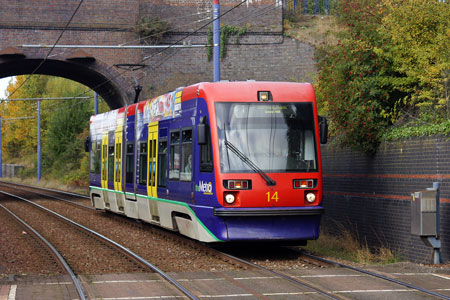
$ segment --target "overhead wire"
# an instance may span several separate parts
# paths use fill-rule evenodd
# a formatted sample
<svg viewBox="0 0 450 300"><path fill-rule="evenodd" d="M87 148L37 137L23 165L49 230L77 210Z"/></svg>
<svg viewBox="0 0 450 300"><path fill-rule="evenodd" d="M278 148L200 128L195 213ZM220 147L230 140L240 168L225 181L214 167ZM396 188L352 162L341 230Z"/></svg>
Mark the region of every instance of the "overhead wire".
<svg viewBox="0 0 450 300"><path fill-rule="evenodd" d="M142 63L151 58L166 51L179 43L188 37L193 35L197 33L202 29L211 24L214 20L214 19L200 27L194 31L189 33L185 36L183 38L179 39L160 51L154 54L147 57L145 57L141 60L141 64ZM103 82L92 88L90 88L84 92L76 96L82 96L108 83L122 75L127 71L124 70L122 71L118 71L118 74L114 75L114 76L109 78ZM244 0L234 6L230 9L223 13L218 16L219 19L225 15L229 13L246 2L248 0ZM138 78L142 80L142 76ZM164 60L160 65L165 62Z"/></svg>
<svg viewBox="0 0 450 300"><path fill-rule="evenodd" d="M253 12L250 14L255 14L255 15L249 18L248 16L237 19L237 21L240 21L244 19L250 19L250 20L260 16L268 13L276 9L280 8L280 6L276 6L278 5L272 3L272 4L266 6L262 8L257 12ZM281 41L266 43L268 42L262 43L248 43L228 44L231 45L270 45L283 43L284 39L284 38L283 19L281 24L282 30L279 34L283 37ZM180 49L177 49L172 55L168 55L163 61L157 64L155 68L159 67L160 66L170 59L173 55L177 53ZM206 24L206 26L202 26L201 28L197 30L197 32L205 27L210 24ZM239 6L244 3L240 3L235 7L231 8L233 9ZM289 2L293 2L295 0L289 0ZM142 76L138 78L141 79L145 76ZM223 16L226 14L222 14L219 18ZM157 54L155 55L159 54L161 53L155 53ZM269 11L264 11L264 10L268 10Z"/></svg>
<svg viewBox="0 0 450 300"><path fill-rule="evenodd" d="M160 51L145 57L141 60L141 64L142 63L155 56L163 53L178 44L182 41L191 36L197 33L211 24L215 20L212 20L201 26L192 32L189 33L180 39L177 40ZM244 19L253 19L261 15L262 15L280 7L273 4L263 7L258 13L252 12L250 16L240 18L232 21L234 22L238 22ZM78 97L86 94L92 90L94 90L100 87L118 77L123 75L127 71L118 71L118 74L113 77L108 79L102 83L79 94ZM219 19L221 18L246 2L248 0L244 0L239 3L220 15L219 14ZM173 53L167 55L164 60L153 67L156 68L162 65L180 50L178 49ZM131 41L122 44L120 45L124 45L145 39L152 36L152 35ZM188 24L188 25L200 22L211 18L207 18L202 20L198 20ZM47 59L54 47L48 52ZM81 0L77 10L81 4L85 0ZM194 15L200 15L204 13L202 13L191 14ZM176 28L182 27L186 27L186 24L183 25ZM139 77L141 80L145 75ZM57 41L54 45L58 42L60 38L59 37ZM65 28L66 29L69 23L69 21ZM248 44L241 44L244 45L250 45ZM172 18L177 20L178 18ZM60 37L63 35L61 33ZM290 0L291 2L294 0ZM267 12L264 10L268 10ZM74 13L72 17L73 19ZM146 66L150 67L149 65Z"/></svg>
<svg viewBox="0 0 450 300"><path fill-rule="evenodd" d="M202 29L207 27L209 25L215 21L215 19L213 19L200 27L196 30L187 34L186 36L176 41L167 47L153 55L148 56L143 58L142 61L143 62L156 55L171 48L177 44L181 42L185 39L197 33ZM238 4L234 6L226 12L219 15L218 18L219 19L225 15L229 13L240 6L246 2L247 2L247 0L243 0Z"/></svg>
<svg viewBox="0 0 450 300"><path fill-rule="evenodd" d="M282 5L281 7L282 11L281 30L280 32L275 32L263 33L261 34L268 35L277 35L281 37L280 41L271 42L249 43L229 43L228 45L252 46L261 45L272 45L283 44L285 35L284 32L284 9ZM254 19L261 16L269 13L275 10L280 8L280 6L275 3L271 3L273 4L268 5L260 10L259 12L252 12L253 16L249 17L248 16L237 19L233 21L231 21L235 23L240 22L245 19L250 20ZM285 4L293 3L296 0L290 0L285 2Z"/></svg>
<svg viewBox="0 0 450 300"><path fill-rule="evenodd" d="M84 1L85 0L80 0L80 1L74 12L72 14L69 20L66 24L66 25L63 29L55 42L44 58L28 77L6 98L8 98L12 96L29 80L31 76L33 76L46 61L53 50L62 37L62 36L70 24Z"/></svg>
<svg viewBox="0 0 450 300"><path fill-rule="evenodd" d="M135 42L144 40L144 41L149 38L162 34L173 31L174 29L185 28L191 25L193 25L197 23L201 23L202 22L210 19L210 17L195 21L185 24L181 25L177 27L168 29L167 30L156 33L142 37L138 39L133 40L125 43L119 44L119 46L124 46Z"/></svg>
<svg viewBox="0 0 450 300"><path fill-rule="evenodd" d="M237 19L233 20L234 19L228 20L229 23L236 24L240 23L244 19L248 21L249 20L253 19L258 16L259 16L262 11L270 9L272 10L275 5L275 8L278 8L274 2L263 7L251 12L245 16L243 17L238 17ZM253 16L251 15L256 15L254 14L258 14L257 16ZM294 0L290 0L292 1Z"/></svg>
<svg viewBox="0 0 450 300"><path fill-rule="evenodd" d="M175 29L181 28L198 23L202 22L211 18L210 16L201 20L197 20L186 24L183 24L174 28L169 29L155 34L149 35L120 44L119 45L121 46L128 45L132 43L144 40L148 38L162 33L166 33L174 30ZM200 15L208 13L210 13L209 9L208 11L193 14L189 15L183 15L182 17L178 17L160 20L165 22L182 18L185 18L191 16ZM155 24L158 22L156 20L155 22L143 23L148 25Z"/></svg>

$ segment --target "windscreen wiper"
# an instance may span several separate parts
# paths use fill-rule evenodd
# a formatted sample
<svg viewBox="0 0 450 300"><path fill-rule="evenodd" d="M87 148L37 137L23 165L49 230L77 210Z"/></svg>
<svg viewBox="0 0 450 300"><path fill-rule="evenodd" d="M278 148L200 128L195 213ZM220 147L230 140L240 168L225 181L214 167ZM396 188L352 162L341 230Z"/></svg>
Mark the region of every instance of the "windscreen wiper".
<svg viewBox="0 0 450 300"><path fill-rule="evenodd" d="M261 169L256 165L243 153L230 142L228 140L224 140L225 144L228 149L229 149L245 163L254 171L260 174L266 182L267 186L272 186L276 185L276 182L271 178Z"/></svg>

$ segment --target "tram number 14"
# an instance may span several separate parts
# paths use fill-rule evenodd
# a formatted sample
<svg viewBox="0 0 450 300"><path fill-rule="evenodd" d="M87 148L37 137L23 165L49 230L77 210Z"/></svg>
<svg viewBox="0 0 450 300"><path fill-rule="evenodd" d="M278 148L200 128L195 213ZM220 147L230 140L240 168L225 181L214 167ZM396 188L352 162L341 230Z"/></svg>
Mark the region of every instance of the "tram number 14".
<svg viewBox="0 0 450 300"><path fill-rule="evenodd" d="M278 192L274 191L276 192L270 193L272 192L268 192L266 193L267 197L267 201L270 202L272 200L276 202L278 202L279 199Z"/></svg>

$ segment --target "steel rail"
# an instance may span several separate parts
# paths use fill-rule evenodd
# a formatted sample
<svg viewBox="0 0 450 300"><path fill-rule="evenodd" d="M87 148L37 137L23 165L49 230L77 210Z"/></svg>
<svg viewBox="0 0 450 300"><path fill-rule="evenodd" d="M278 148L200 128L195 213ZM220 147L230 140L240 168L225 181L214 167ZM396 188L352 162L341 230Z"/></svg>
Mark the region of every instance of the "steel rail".
<svg viewBox="0 0 450 300"><path fill-rule="evenodd" d="M330 299L340 300L344 299L341 297L335 296L331 294L313 286L312 285L298 280L292 277L287 275L264 267L245 260L226 253L219 251L221 254L233 260L235 260L250 266L264 271L269 272L284 279L289 281L294 284L303 286L313 290L319 294L324 296Z"/></svg>
<svg viewBox="0 0 450 300"><path fill-rule="evenodd" d="M46 240L43 236L24 221L7 208L0 204L0 207L4 209L7 212L26 228L30 232L46 245L46 247L50 250L53 255L63 267L70 277L80 297L80 299L85 300L86 298L83 291L81 282L78 279L70 267L62 256L54 246Z"/></svg>
<svg viewBox="0 0 450 300"><path fill-rule="evenodd" d="M20 183L19 187L16 187L16 189L22 191L26 192L31 193L45 197L62 201L68 204L76 207L93 211L97 211L94 207L81 204L71 200L61 198L55 195L51 195L40 192L41 188L37 188L33 186L21 185ZM44 189L44 191L48 191L56 193L66 194L67 193L63 191ZM1 180L0 182L0 187L3 183ZM25 189L29 187L31 190ZM73 196L70 193L69 196ZM7 183L6 186L8 186ZM39 191L34 191L37 190Z"/></svg>
<svg viewBox="0 0 450 300"><path fill-rule="evenodd" d="M395 279L373 272L350 266L345 264L330 260L312 255L313 254L301 253L305 256L326 263L348 269L365 274L371 276L388 281L404 286L417 291L437 297L448 300L450 300L450 297L442 294L425 289L399 280Z"/></svg>
<svg viewBox="0 0 450 300"><path fill-rule="evenodd" d="M64 194L77 197L84 198L91 198L88 196L80 194L64 191L46 188L28 185L17 183L0 180L0 184L9 185L13 185L25 187L33 189L41 190L58 193Z"/></svg>
<svg viewBox="0 0 450 300"><path fill-rule="evenodd" d="M109 243L115 247L126 253L133 258L149 268L173 285L190 299L195 300L199 300L199 298L194 295L177 281L154 265L149 262L132 251L118 243L97 232L90 229L63 216L25 198L2 191L0 193L16 198L31 204L69 223L74 225L87 232Z"/></svg>

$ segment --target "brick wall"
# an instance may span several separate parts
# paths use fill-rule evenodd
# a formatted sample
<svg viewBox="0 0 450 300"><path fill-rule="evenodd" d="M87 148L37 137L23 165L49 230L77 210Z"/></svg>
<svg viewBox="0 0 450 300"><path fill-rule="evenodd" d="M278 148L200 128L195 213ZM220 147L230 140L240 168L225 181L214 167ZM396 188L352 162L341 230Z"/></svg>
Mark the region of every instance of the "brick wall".
<svg viewBox="0 0 450 300"><path fill-rule="evenodd" d="M42 0L34 1L18 1L0 0L0 50L10 46L17 47L23 44L53 44L57 39L80 1L57 0L47 1ZM87 1L83 3L59 42L58 45L67 44L73 45L82 44L93 44L116 45L124 41L136 40L137 34L132 30L138 18L138 0L119 0L113 1L103 0ZM141 51L135 50L124 50L88 49L87 51L95 57L109 64L126 63L139 61L141 57ZM75 50L58 48L53 50L52 54L57 54L61 56Z"/></svg>
<svg viewBox="0 0 450 300"><path fill-rule="evenodd" d="M234 45L234 38L230 37L227 57L221 62L222 80L244 80L311 81L315 72L312 47L282 36L282 9L275 0L252 0L242 5L223 17L221 23L239 27L248 27L247 34L240 39L241 45ZM170 44L183 38L188 33L211 21L212 11L212 1L198 0L98 0L84 2L58 44L91 44L116 45L130 42L139 43L139 37L134 30L135 23L145 16L155 16L168 21L172 34L166 37L160 44ZM110 66L115 64L140 63L145 56L156 55L144 62L150 67L135 72L143 89L140 99L158 95L172 89L202 81L213 81L213 63L208 60L206 48L197 49L172 49L156 54L162 50L137 50L85 49L91 55ZM0 0L0 50L10 46L17 47L23 44L53 44L56 40L80 1L70 0L50 0L22 1ZM187 39L192 43L207 44L207 27ZM221 14L242 1L234 0L222 0L221 5ZM75 49L56 49L51 53L63 58ZM130 85L129 91L133 91L132 85L134 81L129 71L124 71L122 75Z"/></svg>
<svg viewBox="0 0 450 300"><path fill-rule="evenodd" d="M226 56L221 62L221 80L245 80L249 79L271 81L313 81L315 72L314 47L283 36L282 29L282 9L273 1L251 1L241 6L221 18L221 24L233 26L240 28L247 27L246 35L240 37L237 44L233 36L229 37ZM145 94L155 96L165 91L197 82L213 80L213 61L208 61L207 48L193 48L189 49L169 49L160 54L161 50L143 50L143 57L152 57L145 62L151 66L146 71L146 75L142 79ZM182 39L187 33L211 21L211 19L205 19L212 14L205 11L212 8L211 1L183 1L187 6L179 6L177 1L170 1L162 3L155 1L143 1L140 6L140 16L157 16L163 19L170 20L169 27L174 33L164 38L161 44L169 45ZM208 44L208 26L197 33L188 37L185 41L194 44ZM241 1L221 1L221 14L227 11ZM181 19L173 17L181 14L186 15Z"/></svg>
<svg viewBox="0 0 450 300"><path fill-rule="evenodd" d="M334 232L340 231L338 223L357 231L361 240L366 241L371 246L378 246L382 245L400 253L405 258L418 262L432 263L432 249L425 246L419 238L410 234L411 230L411 193L432 187L433 182L441 182L441 229L442 251L443 257L447 262L450 258L450 142L447 137L436 136L410 139L400 141L383 143L375 156L368 156L361 153L339 148L331 143L322 147L324 180L324 204L326 211L323 223L324 227Z"/></svg>
<svg viewBox="0 0 450 300"><path fill-rule="evenodd" d="M296 40L278 35L269 36L246 36L239 39L241 45L228 45L227 55L221 62L221 80L251 80L313 82L315 71L314 50L312 46L301 43ZM208 60L206 48L192 48L190 49L172 49L167 51L162 55L155 55L158 50L144 50L144 56L154 55L155 59L151 59L147 62L151 67L152 72L143 78L143 88L163 86L168 86L168 90L176 88L181 85L186 85L201 81L213 81L213 62ZM199 43L207 43L206 36L195 36L190 38L192 44ZM147 94L157 95L163 91L160 90L146 90ZM260 43L260 45L247 45L245 44ZM229 43L235 43L232 36ZM180 37L175 35L174 40Z"/></svg>

